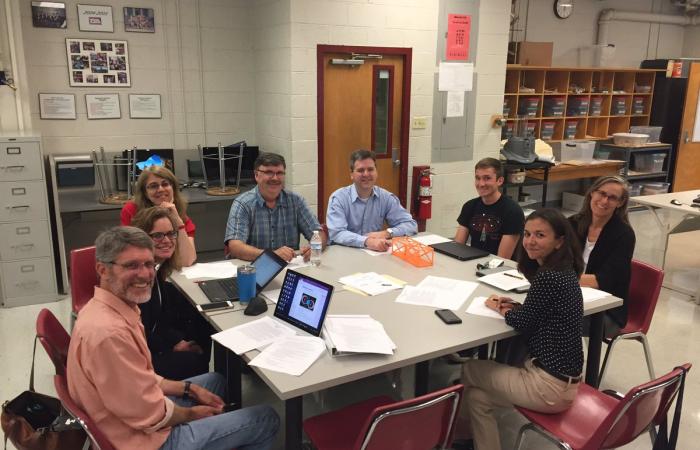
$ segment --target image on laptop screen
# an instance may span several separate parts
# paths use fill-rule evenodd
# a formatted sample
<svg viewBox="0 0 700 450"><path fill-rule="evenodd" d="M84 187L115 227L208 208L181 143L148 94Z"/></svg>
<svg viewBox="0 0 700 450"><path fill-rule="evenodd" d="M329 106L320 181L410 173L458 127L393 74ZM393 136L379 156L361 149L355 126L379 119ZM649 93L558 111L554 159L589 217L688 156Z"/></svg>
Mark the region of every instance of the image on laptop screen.
<svg viewBox="0 0 700 450"><path fill-rule="evenodd" d="M274 316L291 324L315 336L320 334L333 290L333 286L289 269L286 274L274 314Z"/></svg>
<svg viewBox="0 0 700 450"><path fill-rule="evenodd" d="M259 255L253 263L256 270L256 282L259 291L260 290L265 287L287 264L279 258L275 258L276 254L266 251Z"/></svg>

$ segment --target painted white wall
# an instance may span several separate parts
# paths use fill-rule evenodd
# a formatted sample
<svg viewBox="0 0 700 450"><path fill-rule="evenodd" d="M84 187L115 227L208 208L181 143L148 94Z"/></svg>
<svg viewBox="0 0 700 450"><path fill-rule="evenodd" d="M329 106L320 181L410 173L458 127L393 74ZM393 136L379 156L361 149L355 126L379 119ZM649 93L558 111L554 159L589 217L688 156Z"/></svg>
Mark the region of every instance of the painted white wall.
<svg viewBox="0 0 700 450"><path fill-rule="evenodd" d="M553 0L521 0L519 13L520 17L519 27L525 30L516 34L516 40L540 41L553 41L554 45L552 66L592 66L594 61L594 52L592 47L596 41L598 16L603 9L677 15L678 11L666 0L606 0L602 1L588 0L576 1L572 15L566 20L559 19L553 14ZM635 23L616 21L610 28L610 42L616 46L610 65L621 67L639 67L639 63L645 59L679 57L683 44L685 31L683 26Z"/></svg>
<svg viewBox="0 0 700 450"><path fill-rule="evenodd" d="M683 40L682 57L693 58L700 58L700 26L688 26L690 27L685 27L685 31Z"/></svg>

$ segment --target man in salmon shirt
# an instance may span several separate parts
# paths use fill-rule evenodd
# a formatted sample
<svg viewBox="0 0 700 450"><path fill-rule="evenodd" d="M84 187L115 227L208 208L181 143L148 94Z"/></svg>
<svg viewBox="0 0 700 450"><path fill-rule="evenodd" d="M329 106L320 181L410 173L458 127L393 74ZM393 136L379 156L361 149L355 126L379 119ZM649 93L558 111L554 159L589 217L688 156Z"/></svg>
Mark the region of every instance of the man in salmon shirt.
<svg viewBox="0 0 700 450"><path fill-rule="evenodd" d="M209 373L181 381L167 380L155 374L140 317L138 304L150 300L155 274L155 265L152 240L144 231L133 227L115 227L100 234L96 241L96 269L100 278L100 285L96 287L94 296L81 311L72 334L68 355L68 388L73 399L87 413L116 448L145 450L166 449L237 448L264 450L272 447L279 424L279 417L270 406L260 405L223 413L224 403L220 395L225 391L225 379L219 374Z"/></svg>

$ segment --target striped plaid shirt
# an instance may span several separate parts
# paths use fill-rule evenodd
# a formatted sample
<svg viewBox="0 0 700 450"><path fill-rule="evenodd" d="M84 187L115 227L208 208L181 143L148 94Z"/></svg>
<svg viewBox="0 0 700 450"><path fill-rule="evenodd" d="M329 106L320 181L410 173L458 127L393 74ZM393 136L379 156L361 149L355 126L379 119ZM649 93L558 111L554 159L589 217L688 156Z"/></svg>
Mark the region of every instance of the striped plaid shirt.
<svg viewBox="0 0 700 450"><path fill-rule="evenodd" d="M321 229L319 222L310 210L302 196L296 193L283 189L277 199L275 207L271 209L266 205L257 187L236 197L233 201L228 218L225 239L225 244L230 240L239 240L249 245L262 249L275 249L285 246L295 249L299 249L300 233L308 240L312 238L313 231Z"/></svg>

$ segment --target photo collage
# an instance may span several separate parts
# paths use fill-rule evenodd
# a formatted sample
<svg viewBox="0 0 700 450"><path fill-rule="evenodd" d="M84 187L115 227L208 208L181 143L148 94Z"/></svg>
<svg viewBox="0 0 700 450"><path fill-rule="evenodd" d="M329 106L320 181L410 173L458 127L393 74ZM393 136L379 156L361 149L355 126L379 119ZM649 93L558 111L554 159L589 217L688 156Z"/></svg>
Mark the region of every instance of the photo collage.
<svg viewBox="0 0 700 450"><path fill-rule="evenodd" d="M87 39L68 39L66 41L68 58L70 86L103 86L128 87L132 84L129 73L128 50L127 41Z"/></svg>

